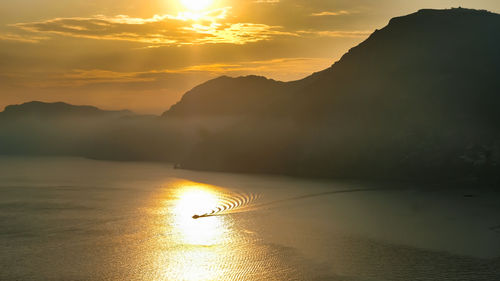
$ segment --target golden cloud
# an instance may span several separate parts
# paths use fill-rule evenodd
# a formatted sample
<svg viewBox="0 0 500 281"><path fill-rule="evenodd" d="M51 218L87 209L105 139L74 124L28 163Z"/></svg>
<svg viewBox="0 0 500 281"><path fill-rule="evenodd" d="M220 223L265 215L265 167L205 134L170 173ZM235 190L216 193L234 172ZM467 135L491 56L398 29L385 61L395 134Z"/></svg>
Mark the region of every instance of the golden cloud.
<svg viewBox="0 0 500 281"><path fill-rule="evenodd" d="M361 38L369 36L372 32L373 31L342 31L314 30L301 30L296 33L303 37L307 36L324 37L332 37L351 38Z"/></svg>
<svg viewBox="0 0 500 281"><path fill-rule="evenodd" d="M224 64L226 63L194 65L180 68L132 72L122 72L97 69L77 69L67 72L45 73L32 73L32 75L26 74L18 78L23 81L32 81L28 83L23 82L25 86L32 88L77 87L88 85L105 84L152 83L174 79L179 79L180 76L201 74L208 79L223 75L236 76L252 74L267 76L275 79L282 80L300 79L320 69L323 69L331 65L332 60L328 58L278 58L278 59L254 61L246 61Z"/></svg>
<svg viewBox="0 0 500 281"><path fill-rule="evenodd" d="M177 16L167 15L156 15L151 18L134 18L124 15L109 17L101 15L90 17L57 18L38 22L19 23L11 25L25 31L35 34L54 35L101 40L117 40L137 42L155 45L185 45L222 43L235 44L243 44L265 40L278 36L295 36L295 34L282 31L280 26L270 26L265 24L247 23L233 23L225 22L229 7L201 13L180 12Z"/></svg>
<svg viewBox="0 0 500 281"><path fill-rule="evenodd" d="M332 16L349 15L354 13L356 12L344 10L339 10L341 11L324 11L310 14L312 15L310 16Z"/></svg>
<svg viewBox="0 0 500 281"><path fill-rule="evenodd" d="M49 39L48 37L44 36L23 35L19 34L11 33L7 33L3 34L0 34L0 40L10 41L14 41L26 43L37 43L43 40Z"/></svg>

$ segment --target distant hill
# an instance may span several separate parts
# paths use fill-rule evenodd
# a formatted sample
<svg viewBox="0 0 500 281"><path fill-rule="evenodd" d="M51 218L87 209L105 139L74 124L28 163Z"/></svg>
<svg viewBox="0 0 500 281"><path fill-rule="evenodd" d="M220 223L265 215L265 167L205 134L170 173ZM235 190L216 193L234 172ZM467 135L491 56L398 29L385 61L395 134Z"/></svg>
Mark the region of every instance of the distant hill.
<svg viewBox="0 0 500 281"><path fill-rule="evenodd" d="M457 8L448 10L422 10L410 15L392 19L386 27L376 31L364 42L352 49L330 68L299 81L278 84L273 82L262 83L262 79L254 83L244 78L221 78L207 83L186 94L186 98L164 115L169 116L182 112L185 117L209 110L211 114L221 114L230 109L240 112L248 112L250 117L207 137L182 163L186 168L246 172L267 172L306 176L406 179L441 179L490 177L500 161L500 78L500 15L489 12ZM238 99L251 101L239 103L232 109L230 102ZM207 85L217 84L215 91Z"/></svg>
<svg viewBox="0 0 500 281"><path fill-rule="evenodd" d="M67 104L62 102L48 103L36 101L32 101L18 105L10 105L5 108L3 112L0 112L0 118L22 117L26 117L30 116L39 118L50 117L88 117L95 116L93 117L112 116L129 116L134 114L130 110L110 111L102 110L92 106L80 106Z"/></svg>
<svg viewBox="0 0 500 281"><path fill-rule="evenodd" d="M4 111L0 113L0 155L51 155L76 156L107 160L158 161L175 161L178 154L183 152L190 143L183 128L165 120L161 120L158 116L136 115L127 110L111 111L104 110L91 106L77 106L60 102L56 103L46 103L34 101L18 105L7 106Z"/></svg>
<svg viewBox="0 0 500 281"><path fill-rule="evenodd" d="M180 117L184 118L226 116L231 116L252 115L269 105L279 100L286 99L287 83L277 81L257 76L251 76L232 78L226 76L222 76L202 84L187 92L180 101L163 114L164 117Z"/></svg>

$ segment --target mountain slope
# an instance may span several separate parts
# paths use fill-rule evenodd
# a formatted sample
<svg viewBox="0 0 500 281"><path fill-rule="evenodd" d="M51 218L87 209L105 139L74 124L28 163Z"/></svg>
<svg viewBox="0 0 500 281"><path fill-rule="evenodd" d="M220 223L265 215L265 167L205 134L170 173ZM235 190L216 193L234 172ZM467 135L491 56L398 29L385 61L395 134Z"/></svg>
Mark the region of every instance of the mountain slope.
<svg viewBox="0 0 500 281"><path fill-rule="evenodd" d="M367 40L351 50L332 66L303 80L286 84L286 94L271 103L258 108L258 113L208 138L194 150L191 156L185 159L184 164L188 168L248 172L267 172L309 176L398 178L423 179L448 179L464 177L490 177L491 171L498 168L500 141L500 81L497 77L500 72L500 15L484 11L461 9L445 10L422 10L414 14L393 19L386 27L373 33ZM226 88L219 84L220 89L227 91L226 95L237 95L240 90L232 84ZM225 103L224 99L210 98L208 93L205 98L213 103Z"/></svg>

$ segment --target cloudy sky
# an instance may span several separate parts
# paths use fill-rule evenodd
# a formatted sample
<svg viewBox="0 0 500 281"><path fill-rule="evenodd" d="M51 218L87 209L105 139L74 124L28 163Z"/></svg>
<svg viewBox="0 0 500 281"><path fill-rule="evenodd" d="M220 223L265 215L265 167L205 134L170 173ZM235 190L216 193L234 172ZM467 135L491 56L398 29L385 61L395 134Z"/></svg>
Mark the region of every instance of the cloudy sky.
<svg viewBox="0 0 500 281"><path fill-rule="evenodd" d="M274 79L286 81L302 78L313 72L325 69L350 48L364 40L375 29L384 27L390 18L414 12L421 8L445 8L462 6L500 12L500 1L494 0L314 0L43 0L3 1L0 10L0 110L6 105L34 100L51 101L63 101L76 104L89 104L108 109L128 108L140 113L161 113L178 100L185 91L202 82L221 75L237 76L251 74L263 75Z"/></svg>

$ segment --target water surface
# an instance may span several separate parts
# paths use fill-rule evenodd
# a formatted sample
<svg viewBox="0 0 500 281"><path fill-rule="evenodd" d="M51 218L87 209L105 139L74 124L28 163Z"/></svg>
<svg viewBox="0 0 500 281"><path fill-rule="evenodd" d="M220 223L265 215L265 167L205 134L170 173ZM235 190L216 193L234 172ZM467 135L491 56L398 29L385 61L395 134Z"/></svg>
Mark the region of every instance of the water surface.
<svg viewBox="0 0 500 281"><path fill-rule="evenodd" d="M177 170L166 164L106 162L72 158L20 158L0 157L0 280L500 280L500 193L494 189L469 189L438 186L293 179L284 177L211 173Z"/></svg>

